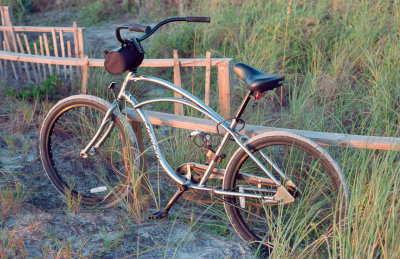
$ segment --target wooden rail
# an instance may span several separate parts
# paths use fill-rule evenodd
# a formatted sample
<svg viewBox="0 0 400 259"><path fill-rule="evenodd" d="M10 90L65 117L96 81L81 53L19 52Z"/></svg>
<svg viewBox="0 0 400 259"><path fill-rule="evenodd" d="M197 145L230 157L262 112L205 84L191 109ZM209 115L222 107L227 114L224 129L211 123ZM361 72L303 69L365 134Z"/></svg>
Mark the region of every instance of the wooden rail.
<svg viewBox="0 0 400 259"><path fill-rule="evenodd" d="M400 151L400 138L389 137L369 136L355 135L335 133L309 131L261 126L251 125L246 125L242 132L250 137L264 132L273 131L285 131L294 133L312 139L318 143L325 146L349 147L353 148L366 149L393 150ZM191 130L201 130L205 132L217 133L216 127L216 123L212 120L165 113L152 111L146 111L147 114L152 124L156 125L160 125ZM139 115L132 109L127 109L127 116L129 120L136 123L141 122ZM220 129L219 127L220 133L224 132L221 126Z"/></svg>
<svg viewBox="0 0 400 259"><path fill-rule="evenodd" d="M0 52L0 70L6 70L6 60L10 61L11 67L15 77L18 78L17 67L22 75L21 66L17 66L12 62L25 62L25 70L29 69L28 63L36 63L36 67L32 64L32 70L35 74L36 80L43 80L55 65L58 73L60 65L64 67L64 79L69 73L71 80L73 76L73 67L82 68L82 92L86 92L89 67L104 67L104 59L90 59L84 55L82 29L74 22L72 27L46 27L12 26L12 11L10 7L0 7L1 23L0 29L3 33L4 41L0 41L0 47L4 50ZM218 68L218 83L220 114L226 118L231 117L231 100L233 91L231 82L232 72L232 59L219 59L211 58L208 52L205 59L179 59L176 54L174 59L145 59L140 67L173 67L175 71L183 67L206 67L205 103L209 103L210 93L210 68L213 66ZM314 140L323 145L334 146L343 146L357 148L392 150L400 150L400 138L367 136L285 129L251 125L247 125L243 132L247 135L252 136L266 131L281 130L296 133ZM206 132L216 133L216 124L210 120L183 116L181 108L175 111L181 114L169 114L157 112L148 112L151 122L156 125L163 125L192 130L200 129ZM140 120L137 114L130 110L128 114L129 119L133 122L135 131L138 135L139 141L143 144ZM30 50L28 39L25 34L22 41L18 32L26 32L41 33L38 43L34 42L34 51ZM46 33L51 33L54 57L50 52ZM73 33L73 42L67 41L65 44L63 33ZM59 46L56 40L58 34L60 39ZM60 56L57 51L60 45ZM25 43L26 53L24 50L23 43ZM181 81L176 78L175 83ZM48 66L48 71L44 65Z"/></svg>
<svg viewBox="0 0 400 259"><path fill-rule="evenodd" d="M82 73L82 77L81 85L82 93L86 93L89 67L104 67L104 59L90 59L84 55L82 28L78 27L75 21L72 27L42 27L20 26L13 26L12 21L12 11L11 7L4 7L0 6L1 20L0 32L2 31L4 36L4 40L0 40L0 70L5 72L7 78L8 64L10 64L16 81L24 81L23 72L26 74L26 81L30 84L33 80L38 83L54 72L60 75L61 70L66 81L69 76L70 81L74 79L74 71L80 77L80 72ZM232 90L231 85L232 59L211 59L211 54L206 52L206 59L178 59L178 51L174 51L174 59L160 59L144 60L140 67L174 67L174 83L179 86L181 85L180 71L181 67L206 67L205 100L206 104L210 102L210 88L211 66L218 67L218 85L220 114L224 117L231 117L231 106ZM175 106L175 113L183 115L183 107L180 103ZM64 33L72 33L73 41L64 42ZM33 51L27 39L34 39L37 38L33 45ZM26 32L33 33L30 37L26 37ZM24 43L20 40L24 37ZM41 33L38 38L37 33ZM40 50L36 44L40 45ZM78 67L73 71L73 67ZM4 46L1 52L2 45Z"/></svg>
<svg viewBox="0 0 400 259"><path fill-rule="evenodd" d="M65 57L84 58L83 41L83 28L77 26L77 22L73 22L72 27L42 27L20 26L14 26L13 21L12 8L8 6L0 6L1 25L0 28L0 50L23 54L32 54L51 57ZM14 77L13 81L17 84L37 83L38 84L54 72L61 76L63 72L64 81L68 80L72 81L84 71L84 67L78 67L74 69L71 64L69 67L65 64L60 65L58 64L55 65L44 63L40 66L37 64L31 64L25 61L19 62L14 59L10 59L10 62L0 60L0 68L5 74L6 79L8 79L8 66L11 66Z"/></svg>
<svg viewBox="0 0 400 259"><path fill-rule="evenodd" d="M231 116L231 100L233 91L231 82L232 72L232 64L233 60L228 58L210 58L210 60L204 59L179 59L179 67L200 67L204 66L205 67L209 64L218 68L218 82L219 100L220 112L223 117L227 118ZM7 51L0 51L0 59L12 61L35 63L51 65L58 65L77 66L83 68L82 91L84 94L86 91L88 77L87 67L104 67L104 59L90 59L86 57L82 58L71 58L48 56L42 56L11 52ZM174 67L174 59L144 59L140 67Z"/></svg>
<svg viewBox="0 0 400 259"><path fill-rule="evenodd" d="M75 29L72 27L46 27L42 26L43 27L22 26L13 26L12 29L9 25L7 26L0 26L0 30L2 31L13 32L11 31L18 32L46 32L50 33L54 30L52 29L54 28L55 32L61 32L74 33ZM81 27L77 27L77 29L84 29Z"/></svg>
<svg viewBox="0 0 400 259"><path fill-rule="evenodd" d="M400 138L369 136L352 135L335 133L318 132L288 129L251 125L247 125L243 132L247 135L252 136L266 131L281 130L292 132L310 138L323 145L334 146L342 146L356 148L391 150L400 150ZM216 124L211 120L196 118L180 115L155 112L149 112L151 122L156 125L162 125L192 130L199 129L208 132L216 133ZM49 57L0 51L0 59L38 63L40 64L63 65L82 66L86 64L91 67L102 67L105 61L101 59L71 58ZM160 59L156 60L149 60L145 59L141 66L146 67L173 67L174 61L169 59L165 60ZM181 59L179 61L181 66L201 66L206 64L206 59L197 59L194 61L191 59ZM211 59L210 63L214 66L224 66L228 69L233 59ZM140 122L140 118L133 111L129 111L129 119L137 123ZM135 127L136 134L140 128L136 123ZM225 87L225 84L220 84L220 87Z"/></svg>
<svg viewBox="0 0 400 259"><path fill-rule="evenodd" d="M0 59L38 63L46 64L59 65L67 65L82 66L85 62L84 58L70 58L54 57L16 53L4 51L0 51ZM173 67L174 64L173 59L144 59L140 67ZM198 67L206 65L206 59L179 59L180 66L185 67L189 67L193 66ZM233 59L226 58L212 58L211 61L211 66L229 66ZM104 59L88 59L89 63L89 67L104 67Z"/></svg>

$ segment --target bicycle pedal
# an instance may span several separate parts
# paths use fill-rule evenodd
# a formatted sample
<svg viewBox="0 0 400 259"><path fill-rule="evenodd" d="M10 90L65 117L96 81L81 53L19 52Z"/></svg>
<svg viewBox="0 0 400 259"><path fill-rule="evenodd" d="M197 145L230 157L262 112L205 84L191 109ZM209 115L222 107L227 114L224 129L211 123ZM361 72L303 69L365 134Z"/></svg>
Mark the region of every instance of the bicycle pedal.
<svg viewBox="0 0 400 259"><path fill-rule="evenodd" d="M166 210L162 211L159 211L154 213L149 216L149 219L152 220L158 220L168 216L168 211L164 211Z"/></svg>

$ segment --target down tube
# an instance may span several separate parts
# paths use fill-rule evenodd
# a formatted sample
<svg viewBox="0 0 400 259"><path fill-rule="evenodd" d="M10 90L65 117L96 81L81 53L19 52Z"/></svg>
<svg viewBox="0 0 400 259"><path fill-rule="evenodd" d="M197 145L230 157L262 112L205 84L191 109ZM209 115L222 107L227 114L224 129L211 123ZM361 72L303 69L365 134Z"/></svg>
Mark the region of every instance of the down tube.
<svg viewBox="0 0 400 259"><path fill-rule="evenodd" d="M142 108L135 108L136 111L141 118L144 124L154 150L156 156L162 167L171 178L177 183L181 185L187 184L187 182L178 175L170 166L163 156L157 143L155 134L149 119L146 113L144 112ZM124 94L127 101L134 107L138 105L138 103L134 98L129 92L125 92Z"/></svg>

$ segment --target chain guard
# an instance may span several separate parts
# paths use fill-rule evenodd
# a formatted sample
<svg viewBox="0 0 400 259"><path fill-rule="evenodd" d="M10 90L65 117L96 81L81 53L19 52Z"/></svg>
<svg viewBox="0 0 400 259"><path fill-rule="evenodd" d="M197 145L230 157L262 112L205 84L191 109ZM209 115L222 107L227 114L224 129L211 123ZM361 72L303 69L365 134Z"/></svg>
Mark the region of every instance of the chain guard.
<svg viewBox="0 0 400 259"><path fill-rule="evenodd" d="M177 173L183 176L186 180L190 180L195 183L199 183L207 169L208 165L199 164L195 163L187 163L182 165L177 169ZM184 193L183 197L189 200L207 203L223 204L222 199L214 196L210 191L197 190L193 189L190 189ZM242 183L257 184L261 187L270 186L276 187L276 185L272 184L268 179L263 182L257 182L253 179L247 175L243 174L236 179ZM222 181L224 177L225 173L225 169L214 168L209 178L210 179L220 180L220 185L214 187L221 187ZM289 185L288 191L292 193L293 192ZM262 205L257 203L252 205Z"/></svg>

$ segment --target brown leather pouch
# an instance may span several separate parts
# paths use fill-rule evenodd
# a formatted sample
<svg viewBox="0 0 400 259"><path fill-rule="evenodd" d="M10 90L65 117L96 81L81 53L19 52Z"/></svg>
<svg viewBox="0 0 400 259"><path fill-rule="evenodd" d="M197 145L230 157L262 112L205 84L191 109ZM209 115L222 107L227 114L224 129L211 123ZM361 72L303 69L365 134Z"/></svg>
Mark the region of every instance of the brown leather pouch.
<svg viewBox="0 0 400 259"><path fill-rule="evenodd" d="M133 43L128 43L130 44L125 44L119 48L106 53L106 57L104 63L106 69L110 74L115 75L119 75L126 71L135 69L143 62L144 54L139 52L136 47Z"/></svg>

